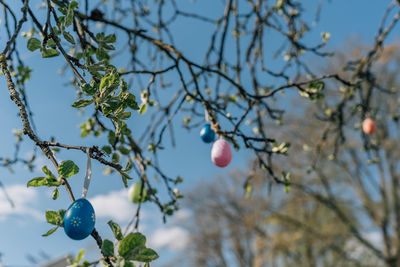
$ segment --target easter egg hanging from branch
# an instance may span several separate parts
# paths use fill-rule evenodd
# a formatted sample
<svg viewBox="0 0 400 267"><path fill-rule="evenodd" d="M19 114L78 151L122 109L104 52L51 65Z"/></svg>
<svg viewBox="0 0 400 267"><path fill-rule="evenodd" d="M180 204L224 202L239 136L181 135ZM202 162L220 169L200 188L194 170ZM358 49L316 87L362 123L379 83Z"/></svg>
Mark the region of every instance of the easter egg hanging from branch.
<svg viewBox="0 0 400 267"><path fill-rule="evenodd" d="M362 129L365 134L373 134L376 130L376 125L373 119L369 118L366 118L362 123Z"/></svg>
<svg viewBox="0 0 400 267"><path fill-rule="evenodd" d="M93 208L90 202L84 198L80 198L72 203L67 210L64 216L63 222L64 228L65 233L72 239L77 240L81 240L85 238L91 234L94 229L95 225L95 213Z"/></svg>
<svg viewBox="0 0 400 267"><path fill-rule="evenodd" d="M133 203L137 204L141 202L145 202L146 200L147 192L145 187L143 187L142 194L141 193L142 186L142 182L136 182L129 188L128 193L129 198ZM141 197L139 196L142 195Z"/></svg>
<svg viewBox="0 0 400 267"><path fill-rule="evenodd" d="M214 164L219 167L225 167L229 165L232 159L232 151L230 146L228 142L221 138L220 140L215 141L212 147L211 154L211 159Z"/></svg>
<svg viewBox="0 0 400 267"><path fill-rule="evenodd" d="M213 129L211 127L210 123L208 123L204 125L200 132L201 139L206 143L210 143L214 141L215 139L215 133Z"/></svg>

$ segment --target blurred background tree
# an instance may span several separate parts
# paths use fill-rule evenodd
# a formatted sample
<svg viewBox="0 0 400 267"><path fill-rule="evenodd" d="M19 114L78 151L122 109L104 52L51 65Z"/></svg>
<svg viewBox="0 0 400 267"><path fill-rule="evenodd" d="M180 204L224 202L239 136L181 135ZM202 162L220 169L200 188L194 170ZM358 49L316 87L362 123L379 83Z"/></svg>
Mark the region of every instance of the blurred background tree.
<svg viewBox="0 0 400 267"><path fill-rule="evenodd" d="M400 66L399 45L393 44L385 48L380 54L374 73L373 86L382 89L375 92L371 100L378 126L377 135L369 136L354 130L361 128L357 120L342 129L346 133L346 141L337 151L334 158L331 153L335 148L335 142L316 142L323 131L324 120L303 120L303 114L298 115L298 110L287 115L283 121L283 129L272 133L291 140L291 155L275 164L281 167L274 170L290 169L290 185L285 188L270 183L256 161L252 163L247 171L237 171L226 177L217 177L216 181L198 185L186 200L185 205L193 210L193 221L189 221L192 245L189 249L192 254L191 263L196 266L390 266L398 266L400 259L398 230L400 226L399 213L399 142L398 127L399 75L397 70ZM337 85L331 84L326 88L328 97L316 105L299 108L309 118L325 112L328 117L330 108L338 98ZM338 56L339 61L325 67L323 71L331 71L364 51L365 47L352 40ZM370 81L364 81L362 86L371 87ZM294 99L297 106L302 104Z"/></svg>

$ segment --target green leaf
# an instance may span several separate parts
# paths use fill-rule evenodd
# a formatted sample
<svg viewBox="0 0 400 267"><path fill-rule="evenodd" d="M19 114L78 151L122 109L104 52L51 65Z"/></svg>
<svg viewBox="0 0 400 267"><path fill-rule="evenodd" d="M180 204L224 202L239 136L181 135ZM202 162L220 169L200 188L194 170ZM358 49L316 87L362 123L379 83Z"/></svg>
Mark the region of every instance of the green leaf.
<svg viewBox="0 0 400 267"><path fill-rule="evenodd" d="M285 185L285 193L289 193L290 191L290 185Z"/></svg>
<svg viewBox="0 0 400 267"><path fill-rule="evenodd" d="M132 132L131 131L124 122L123 124L122 122L122 126L121 131L123 135L131 135Z"/></svg>
<svg viewBox="0 0 400 267"><path fill-rule="evenodd" d="M55 186L59 186L61 185L61 181L59 181L53 178L48 177L47 179L46 177L46 181L45 186L50 187Z"/></svg>
<svg viewBox="0 0 400 267"><path fill-rule="evenodd" d="M101 32L96 34L96 39L101 40L105 39L104 38L104 32Z"/></svg>
<svg viewBox="0 0 400 267"><path fill-rule="evenodd" d="M290 192L290 187L291 173L289 172L282 171L282 174L285 185L285 192L288 193Z"/></svg>
<svg viewBox="0 0 400 267"><path fill-rule="evenodd" d="M127 92L128 88L127 82L126 82L124 78L121 78L121 84L120 82L121 92ZM129 95L129 93L127 93L122 96L126 96L126 94Z"/></svg>
<svg viewBox="0 0 400 267"><path fill-rule="evenodd" d="M129 160L126 165L125 169L122 171L126 172L130 171L133 167L133 165L131 161Z"/></svg>
<svg viewBox="0 0 400 267"><path fill-rule="evenodd" d="M129 154L131 150L130 150L127 148L123 146L119 146L118 150L122 153L120 154L127 155Z"/></svg>
<svg viewBox="0 0 400 267"><path fill-rule="evenodd" d="M59 192L57 187L56 187L51 195L51 198L55 200L60 196L60 192Z"/></svg>
<svg viewBox="0 0 400 267"><path fill-rule="evenodd" d="M108 223L107 223L110 227L113 232L114 236L117 240L121 241L124 237L122 233L121 228L118 224L112 221L108 221Z"/></svg>
<svg viewBox="0 0 400 267"><path fill-rule="evenodd" d="M104 42L109 43L115 43L116 41L116 36L115 34L111 34L109 35L104 38Z"/></svg>
<svg viewBox="0 0 400 267"><path fill-rule="evenodd" d="M103 146L102 149L105 153L110 154L112 153L112 148L109 146Z"/></svg>
<svg viewBox="0 0 400 267"><path fill-rule="evenodd" d="M131 112L124 112L120 114L119 113L117 117L122 120L126 120L126 119L130 118L131 114Z"/></svg>
<svg viewBox="0 0 400 267"><path fill-rule="evenodd" d="M70 3L68 7L67 13L65 17L64 24L63 22L65 29L73 23L74 13L74 9L77 5L75 1L74 1Z"/></svg>
<svg viewBox="0 0 400 267"><path fill-rule="evenodd" d="M104 76L101 80L99 88L100 92L100 98L103 98L107 96L114 90L119 87L119 74L113 71L113 72L110 73Z"/></svg>
<svg viewBox="0 0 400 267"><path fill-rule="evenodd" d="M102 44L102 45L105 49L110 50L115 50L115 47L112 45L105 43Z"/></svg>
<svg viewBox="0 0 400 267"><path fill-rule="evenodd" d="M113 153L112 158L112 162L114 163L118 163L120 159L120 155L117 153Z"/></svg>
<svg viewBox="0 0 400 267"><path fill-rule="evenodd" d="M74 9L78 7L78 2L76 1L71 1L69 5L69 8Z"/></svg>
<svg viewBox="0 0 400 267"><path fill-rule="evenodd" d="M59 11L62 13L60 14L67 15L67 9L64 7L59 7L58 10Z"/></svg>
<svg viewBox="0 0 400 267"><path fill-rule="evenodd" d="M72 107L79 108L85 107L89 105L95 101L92 99L79 99L71 105Z"/></svg>
<svg viewBox="0 0 400 267"><path fill-rule="evenodd" d="M128 193L129 198L133 203L137 204L141 202L145 202L146 200L147 195L147 191L145 187L141 184L143 183L140 181L135 183L134 183L129 190ZM143 190L142 189L143 186Z"/></svg>
<svg viewBox="0 0 400 267"><path fill-rule="evenodd" d="M67 9L63 7L59 7L58 10L64 15L68 14L67 13Z"/></svg>
<svg viewBox="0 0 400 267"><path fill-rule="evenodd" d="M57 227L52 228L44 234L41 236L45 237L50 235L54 233L59 227L60 226L55 226Z"/></svg>
<svg viewBox="0 0 400 267"><path fill-rule="evenodd" d="M120 241L121 240L123 239L123 235L121 229L119 225L111 220L108 223L108 224L110 227L116 239Z"/></svg>
<svg viewBox="0 0 400 267"><path fill-rule="evenodd" d="M109 257L114 256L114 247L113 243L109 240L105 239L103 242L101 249L101 252L104 256Z"/></svg>
<svg viewBox="0 0 400 267"><path fill-rule="evenodd" d="M318 92L322 91L325 87L325 83L321 81L313 81L315 82L311 82L309 85L308 91L309 91L313 92L311 93Z"/></svg>
<svg viewBox="0 0 400 267"><path fill-rule="evenodd" d="M80 250L80 251L74 261L74 263L79 263L83 258L85 253L85 249L84 249Z"/></svg>
<svg viewBox="0 0 400 267"><path fill-rule="evenodd" d="M323 91L325 87L325 83L321 81L313 81L315 82L311 82L308 87L305 91L300 91L300 95L301 95L308 98L313 102L317 101L316 100L324 98L324 94L321 92Z"/></svg>
<svg viewBox="0 0 400 267"><path fill-rule="evenodd" d="M139 114L144 114L146 112L147 108L147 104L145 103L143 103L140 107Z"/></svg>
<svg viewBox="0 0 400 267"><path fill-rule="evenodd" d="M61 215L60 211L46 211L45 215L46 217L47 222L54 225L58 226L62 226L63 218Z"/></svg>
<svg viewBox="0 0 400 267"><path fill-rule="evenodd" d="M22 65L20 65L17 67L18 73L19 74L17 74L19 78L16 82L20 85L25 84L25 82L31 78L31 74L32 70L30 67Z"/></svg>
<svg viewBox="0 0 400 267"><path fill-rule="evenodd" d="M65 30L65 24L64 26L65 20L65 16L61 16L58 18L59 24L59 31L62 32Z"/></svg>
<svg viewBox="0 0 400 267"><path fill-rule="evenodd" d="M132 179L129 175L122 171L120 171L121 177L125 187L126 188L128 187L128 183L127 181Z"/></svg>
<svg viewBox="0 0 400 267"><path fill-rule="evenodd" d="M27 183L27 187L34 187L45 186L49 187L53 186L57 186L61 185L61 182L57 181L55 178L49 177L37 177L32 179Z"/></svg>
<svg viewBox="0 0 400 267"><path fill-rule="evenodd" d="M136 101L136 99L134 95L133 94L129 94L126 99L125 102L128 106L129 107L134 110L139 110L139 107Z"/></svg>
<svg viewBox="0 0 400 267"><path fill-rule="evenodd" d="M51 37L49 40L48 38L47 45L48 47L55 48L57 47L56 43Z"/></svg>
<svg viewBox="0 0 400 267"><path fill-rule="evenodd" d="M59 192L58 188L55 188L52 194L52 199L55 200L59 197Z"/></svg>
<svg viewBox="0 0 400 267"><path fill-rule="evenodd" d="M106 89L107 88L108 88L111 82L110 81L110 77L108 76L104 76L101 80L99 88L102 95L103 93Z"/></svg>
<svg viewBox="0 0 400 267"><path fill-rule="evenodd" d="M248 183L247 184L245 188L246 190L246 198L249 199L251 198L253 190L253 188L252 184Z"/></svg>
<svg viewBox="0 0 400 267"><path fill-rule="evenodd" d="M45 183L46 177L38 177L34 178L29 181L28 180L27 187L36 187L43 186Z"/></svg>
<svg viewBox="0 0 400 267"><path fill-rule="evenodd" d="M42 52L42 57L45 58L49 58L57 56L60 54L57 50L51 48L49 49L44 49Z"/></svg>
<svg viewBox="0 0 400 267"><path fill-rule="evenodd" d="M139 250L137 255L135 255L132 259L132 260L142 262L150 262L158 258L159 257L157 253L153 250L149 248L145 248L140 250Z"/></svg>
<svg viewBox="0 0 400 267"><path fill-rule="evenodd" d="M116 137L114 132L113 131L109 131L108 136L108 141L110 145L114 146L114 145L116 141Z"/></svg>
<svg viewBox="0 0 400 267"><path fill-rule="evenodd" d="M66 212L66 210L65 209L62 209L58 210L58 212L62 219L63 217L64 219L64 216Z"/></svg>
<svg viewBox="0 0 400 267"><path fill-rule="evenodd" d="M42 169L43 172L49 177L56 179L55 175L46 167L48 166L43 166Z"/></svg>
<svg viewBox="0 0 400 267"><path fill-rule="evenodd" d="M165 215L166 214L170 216L173 215L174 211L173 209L169 208L165 211Z"/></svg>
<svg viewBox="0 0 400 267"><path fill-rule="evenodd" d="M104 60L108 60L110 57L107 53L103 48L99 48L97 49L96 50L96 57L99 61Z"/></svg>
<svg viewBox="0 0 400 267"><path fill-rule="evenodd" d="M135 266L132 262L128 261L125 261L124 265L122 266L125 267L135 267Z"/></svg>
<svg viewBox="0 0 400 267"><path fill-rule="evenodd" d="M74 162L70 160L66 160L66 161L61 162L61 164L58 168L58 173L63 177L68 178L78 173L79 172L79 168Z"/></svg>
<svg viewBox="0 0 400 267"><path fill-rule="evenodd" d="M69 33L65 31L63 33L64 38L69 42L72 44L75 44L75 41L73 36Z"/></svg>
<svg viewBox="0 0 400 267"><path fill-rule="evenodd" d="M84 93L90 96L92 96L97 92L97 88L94 86L92 86L86 83L82 84L80 88L81 88Z"/></svg>
<svg viewBox="0 0 400 267"><path fill-rule="evenodd" d="M175 179L175 184L181 183L184 182L183 178L179 176Z"/></svg>
<svg viewBox="0 0 400 267"><path fill-rule="evenodd" d="M92 73L96 73L98 71L105 71L106 69L106 67L99 63L97 63L86 67L88 71Z"/></svg>
<svg viewBox="0 0 400 267"><path fill-rule="evenodd" d="M120 108L123 103L119 101L116 101L112 100L110 101L106 101L102 106L102 113L106 116L111 113L115 111Z"/></svg>
<svg viewBox="0 0 400 267"><path fill-rule="evenodd" d="M138 232L134 233L131 233L126 236L120 243L118 251L120 256L121 256L126 259L130 259L130 257L134 256L135 252L134 250L145 246L146 240L145 236Z"/></svg>
<svg viewBox="0 0 400 267"><path fill-rule="evenodd" d="M36 38L31 38L28 40L27 47L28 49L33 52L34 51L41 48L41 41Z"/></svg>
<svg viewBox="0 0 400 267"><path fill-rule="evenodd" d="M280 144L279 144L275 142L271 144L273 145L272 152L275 153L280 153L285 154L288 150L290 146L290 143L286 143L284 142Z"/></svg>

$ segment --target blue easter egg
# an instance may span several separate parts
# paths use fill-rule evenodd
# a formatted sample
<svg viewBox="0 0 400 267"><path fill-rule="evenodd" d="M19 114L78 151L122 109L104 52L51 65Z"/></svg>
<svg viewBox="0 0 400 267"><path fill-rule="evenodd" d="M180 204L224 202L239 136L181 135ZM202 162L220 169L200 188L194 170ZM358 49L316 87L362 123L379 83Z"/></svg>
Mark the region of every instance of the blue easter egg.
<svg viewBox="0 0 400 267"><path fill-rule="evenodd" d="M85 238L91 234L94 229L95 223L95 213L93 208L90 202L84 198L82 198L75 201L70 205L65 214L63 219L64 229L65 233L72 239L77 240L81 240Z"/></svg>
<svg viewBox="0 0 400 267"><path fill-rule="evenodd" d="M204 125L200 132L201 139L206 143L210 143L214 141L215 139L215 133L213 129L212 129L210 124L208 123Z"/></svg>

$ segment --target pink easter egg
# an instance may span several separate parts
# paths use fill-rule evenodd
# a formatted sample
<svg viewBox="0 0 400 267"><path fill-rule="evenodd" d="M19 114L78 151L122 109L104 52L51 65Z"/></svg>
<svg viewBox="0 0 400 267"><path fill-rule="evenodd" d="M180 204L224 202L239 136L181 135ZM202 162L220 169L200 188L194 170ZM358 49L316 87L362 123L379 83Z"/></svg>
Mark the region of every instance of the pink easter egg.
<svg viewBox="0 0 400 267"><path fill-rule="evenodd" d="M375 132L376 130L376 125L373 119L369 118L367 118L363 121L362 126L363 132L367 134L371 134Z"/></svg>
<svg viewBox="0 0 400 267"><path fill-rule="evenodd" d="M211 159L214 164L219 167L224 167L228 166L232 159L232 151L228 142L223 139L218 139L220 140L215 141L212 147L211 154Z"/></svg>

